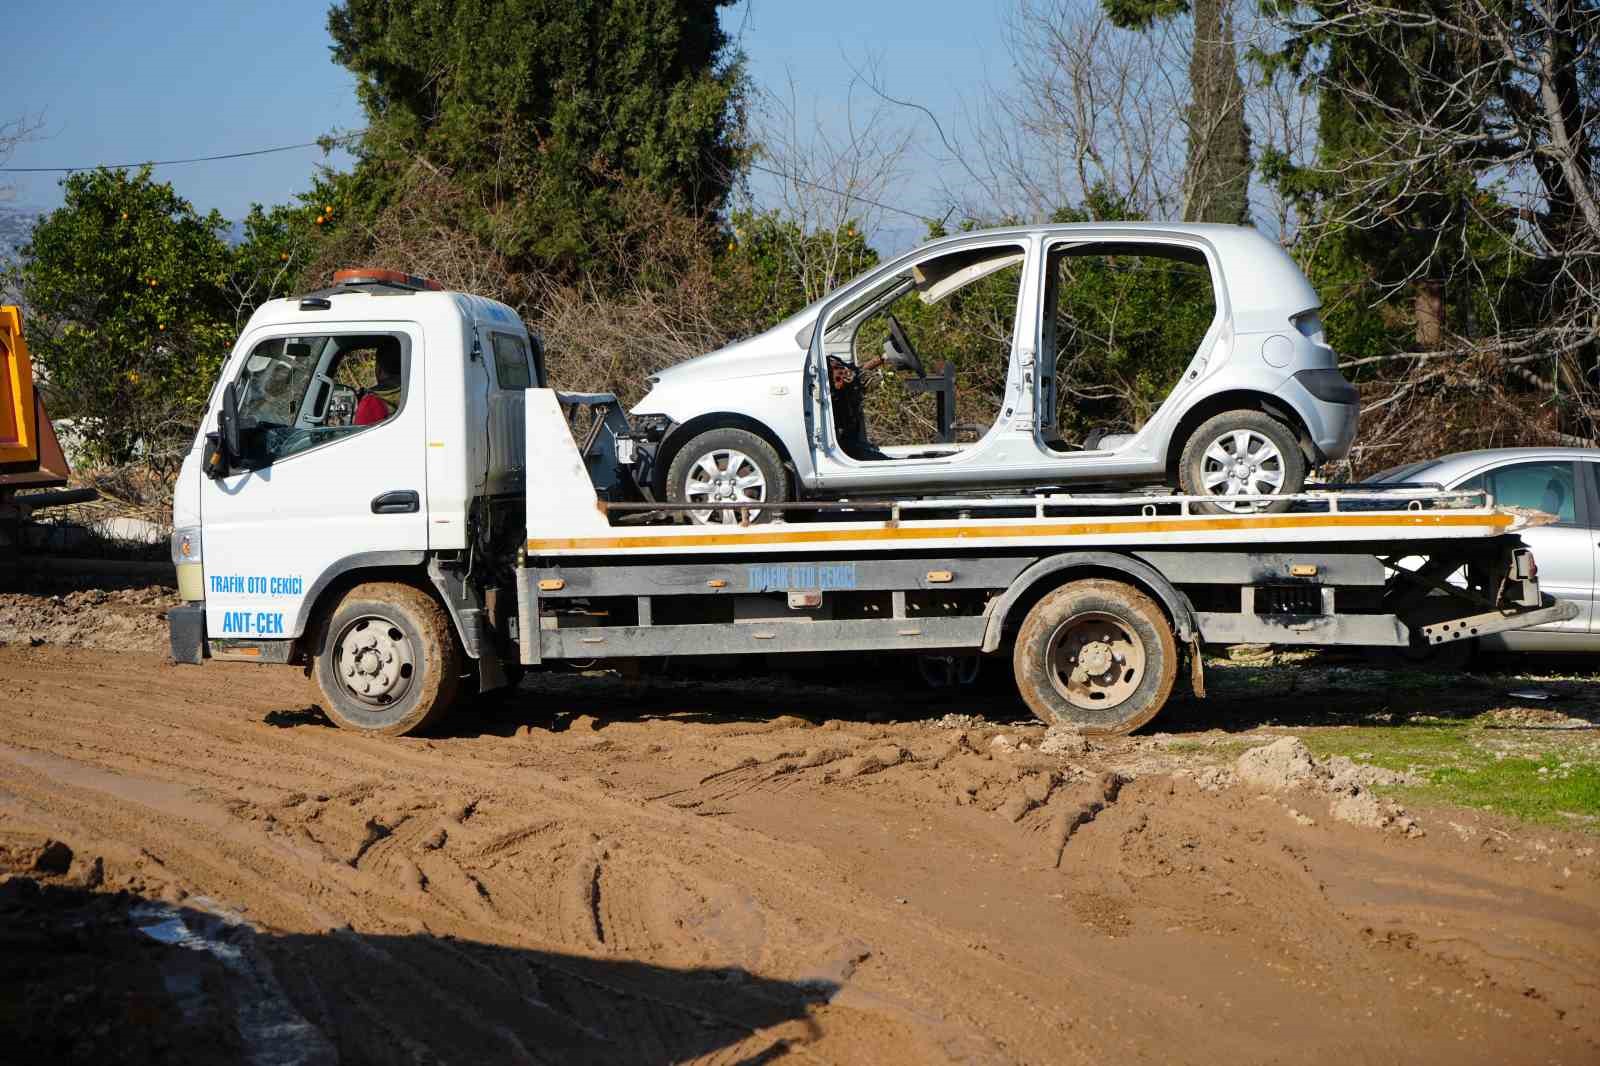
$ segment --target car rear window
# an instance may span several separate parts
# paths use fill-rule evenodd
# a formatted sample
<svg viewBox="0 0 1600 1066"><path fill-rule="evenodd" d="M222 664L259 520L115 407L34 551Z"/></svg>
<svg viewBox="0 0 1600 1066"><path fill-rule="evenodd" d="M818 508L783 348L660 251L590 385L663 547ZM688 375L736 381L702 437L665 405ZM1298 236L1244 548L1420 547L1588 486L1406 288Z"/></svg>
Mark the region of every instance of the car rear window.
<svg viewBox="0 0 1600 1066"><path fill-rule="evenodd" d="M496 367L497 380L500 388L506 390L520 390L529 388L532 380L526 346L520 337L496 332L490 335Z"/></svg>
<svg viewBox="0 0 1600 1066"><path fill-rule="evenodd" d="M1416 474L1427 466L1428 462L1424 461L1396 466L1372 475L1364 479L1364 483L1372 484L1402 482L1409 481Z"/></svg>

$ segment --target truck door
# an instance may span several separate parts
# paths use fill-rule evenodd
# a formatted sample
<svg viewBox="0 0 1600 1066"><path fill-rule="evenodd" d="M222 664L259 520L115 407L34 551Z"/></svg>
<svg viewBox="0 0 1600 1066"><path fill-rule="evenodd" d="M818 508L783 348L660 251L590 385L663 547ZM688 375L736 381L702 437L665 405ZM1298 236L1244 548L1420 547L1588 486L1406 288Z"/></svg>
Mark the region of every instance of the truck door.
<svg viewBox="0 0 1600 1066"><path fill-rule="evenodd" d="M318 333L296 333L292 327L268 327L241 342L247 354L230 377L238 392L241 456L233 472L203 485L201 503L208 638L251 641L295 638L303 632L311 594L354 560L374 565L418 561L427 546L426 423L422 388L422 334L413 324L318 324ZM208 429L215 430L216 410L208 414Z"/></svg>

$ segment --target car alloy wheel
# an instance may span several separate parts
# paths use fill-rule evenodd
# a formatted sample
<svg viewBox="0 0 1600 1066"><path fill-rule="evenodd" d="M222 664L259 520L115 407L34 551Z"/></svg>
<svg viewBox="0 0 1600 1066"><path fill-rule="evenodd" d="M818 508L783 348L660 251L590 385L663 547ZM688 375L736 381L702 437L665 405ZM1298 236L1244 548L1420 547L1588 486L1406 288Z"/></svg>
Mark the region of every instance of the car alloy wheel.
<svg viewBox="0 0 1600 1066"><path fill-rule="evenodd" d="M719 448L701 455L691 465L684 486L685 503L760 503L766 499L767 481L758 464L743 452L729 448ZM730 508L691 511L691 515L696 523L737 524L743 516L759 514L759 510L751 512Z"/></svg>
<svg viewBox="0 0 1600 1066"><path fill-rule="evenodd" d="M1237 429L1211 440L1203 453L1201 481L1206 493L1215 496L1274 495L1283 490L1286 474L1284 457L1275 443L1264 434L1251 429ZM1223 504L1236 512L1252 510L1256 505L1246 500Z"/></svg>

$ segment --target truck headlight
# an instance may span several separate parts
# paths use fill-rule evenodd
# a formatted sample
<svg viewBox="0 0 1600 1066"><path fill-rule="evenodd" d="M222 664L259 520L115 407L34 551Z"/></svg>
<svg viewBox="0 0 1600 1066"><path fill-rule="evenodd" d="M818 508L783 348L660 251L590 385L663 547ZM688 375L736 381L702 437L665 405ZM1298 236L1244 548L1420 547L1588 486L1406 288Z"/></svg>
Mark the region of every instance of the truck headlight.
<svg viewBox="0 0 1600 1066"><path fill-rule="evenodd" d="M172 560L175 565L186 563L202 563L202 548L201 531L199 527L174 528L171 538L171 550Z"/></svg>
<svg viewBox="0 0 1600 1066"><path fill-rule="evenodd" d="M202 540L200 527L174 528L171 538L171 554L176 573L180 597L186 601L199 601L204 599Z"/></svg>

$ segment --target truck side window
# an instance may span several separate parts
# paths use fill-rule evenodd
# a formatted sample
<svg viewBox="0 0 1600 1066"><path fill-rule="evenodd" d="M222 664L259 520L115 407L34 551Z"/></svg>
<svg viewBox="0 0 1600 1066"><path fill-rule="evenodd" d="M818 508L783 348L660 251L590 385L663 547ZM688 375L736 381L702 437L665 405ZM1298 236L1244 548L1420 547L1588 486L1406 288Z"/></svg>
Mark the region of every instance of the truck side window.
<svg viewBox="0 0 1600 1066"><path fill-rule="evenodd" d="M288 457L379 425L393 418L403 406L406 362L403 337L387 334L275 337L258 343L248 355L237 380L243 465L258 470Z"/></svg>
<svg viewBox="0 0 1600 1066"><path fill-rule="evenodd" d="M499 388L506 390L522 390L531 387L532 377L530 370L527 348L522 338L513 335L496 332L490 334Z"/></svg>

